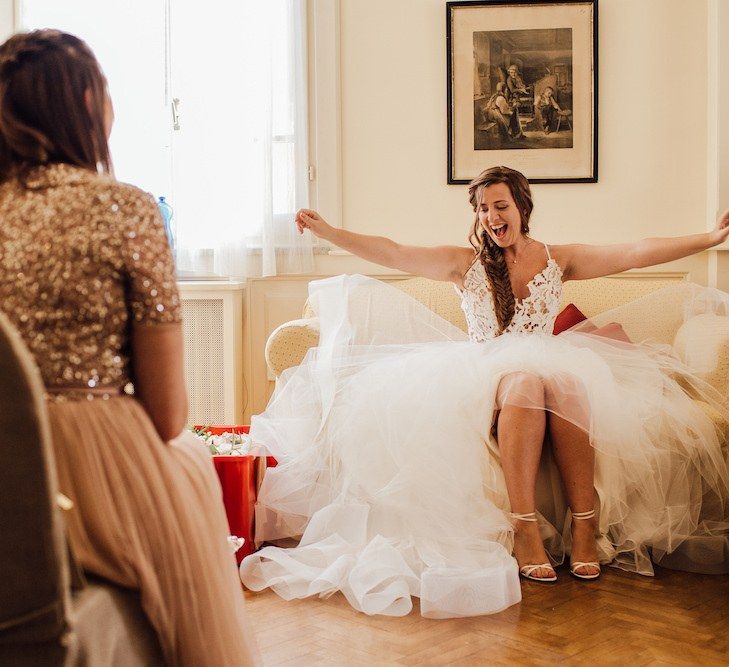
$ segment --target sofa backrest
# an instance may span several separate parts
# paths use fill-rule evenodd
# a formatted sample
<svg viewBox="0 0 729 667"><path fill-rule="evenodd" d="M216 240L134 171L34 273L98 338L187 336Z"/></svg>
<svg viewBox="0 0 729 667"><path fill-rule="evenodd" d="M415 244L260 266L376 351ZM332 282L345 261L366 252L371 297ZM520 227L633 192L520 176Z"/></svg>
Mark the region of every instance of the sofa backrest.
<svg viewBox="0 0 729 667"><path fill-rule="evenodd" d="M684 280L681 276L647 276L641 277L628 274L581 281L569 281L564 284L562 307L572 302L588 317L593 317L617 307L636 300L651 293ZM391 281L391 285L405 292L425 305L444 319L465 331L467 330L465 318L460 306L460 298L453 284L418 277ZM656 329L660 332L660 342L671 342L674 334L682 321L675 319L673 311L659 309L656 313L651 313L647 321L654 336ZM644 339L637 320L632 331L626 332L635 341ZM307 301L304 310L304 317L312 317L313 313Z"/></svg>
<svg viewBox="0 0 729 667"><path fill-rule="evenodd" d="M57 505L57 481L40 373L20 336L4 315L0 312L0 489L0 571L2 578L0 589L0 644L39 643L59 638L65 632L69 597L69 570L61 517Z"/></svg>
<svg viewBox="0 0 729 667"><path fill-rule="evenodd" d="M453 284L447 282L430 280L425 278L418 277L395 282L390 283L425 305L442 318L466 332L467 328L465 317L460 305L460 298Z"/></svg>
<svg viewBox="0 0 729 667"><path fill-rule="evenodd" d="M648 338L659 343L672 344L674 337L684 318L682 307L683 292L679 290L671 290L660 295L653 294L669 286L686 282L682 276L653 276L639 277L624 274L583 281L569 281L564 284L562 307L572 302L589 318L599 326L619 318L611 318L611 311L621 306L619 320L630 339L634 342L640 342ZM649 299L645 299L649 295L654 295Z"/></svg>
<svg viewBox="0 0 729 667"><path fill-rule="evenodd" d="M580 281L569 281L564 284L563 288L562 307L572 302L589 318L614 308L639 299L663 288L684 281L684 277L676 276L654 276L638 277L637 275L624 274Z"/></svg>

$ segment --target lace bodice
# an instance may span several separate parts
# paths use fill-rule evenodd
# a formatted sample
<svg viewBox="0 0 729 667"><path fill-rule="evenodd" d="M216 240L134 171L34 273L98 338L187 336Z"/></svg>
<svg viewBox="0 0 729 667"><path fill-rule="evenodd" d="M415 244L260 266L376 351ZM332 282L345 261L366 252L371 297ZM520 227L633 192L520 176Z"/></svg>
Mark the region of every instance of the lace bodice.
<svg viewBox="0 0 729 667"><path fill-rule="evenodd" d="M547 266L528 283L529 295L525 299L516 301L514 317L504 333L531 333L536 332L551 333L559 310L562 288L562 272L557 262L551 256L546 245L547 259ZM474 342L481 342L497 337L499 328L490 287L483 265L477 260L469 269L464 277L464 289L461 293L461 306L465 315L470 339Z"/></svg>

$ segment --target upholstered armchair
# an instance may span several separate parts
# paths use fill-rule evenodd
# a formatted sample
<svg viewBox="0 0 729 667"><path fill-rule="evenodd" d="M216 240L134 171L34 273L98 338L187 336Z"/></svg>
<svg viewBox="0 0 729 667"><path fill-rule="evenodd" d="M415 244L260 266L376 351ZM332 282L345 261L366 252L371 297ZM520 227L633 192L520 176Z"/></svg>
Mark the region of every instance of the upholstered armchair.
<svg viewBox="0 0 729 667"><path fill-rule="evenodd" d="M154 633L141 609L138 595L104 582L87 580L70 557L65 538L61 506L70 503L59 494L40 374L20 336L0 313L0 507L0 665L121 665L162 664L162 656Z"/></svg>

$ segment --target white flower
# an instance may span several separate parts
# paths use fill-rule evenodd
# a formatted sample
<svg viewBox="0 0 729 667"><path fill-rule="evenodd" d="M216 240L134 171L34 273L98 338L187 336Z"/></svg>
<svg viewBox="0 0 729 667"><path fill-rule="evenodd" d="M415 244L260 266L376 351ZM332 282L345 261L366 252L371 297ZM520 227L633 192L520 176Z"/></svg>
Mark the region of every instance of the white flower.
<svg viewBox="0 0 729 667"><path fill-rule="evenodd" d="M237 441L234 446L238 453L242 455L249 454L251 450L252 444L251 437L247 434L237 434Z"/></svg>
<svg viewBox="0 0 729 667"><path fill-rule="evenodd" d="M252 450L252 440L248 434L242 434L227 432L217 435L209 434L206 436L196 432L192 432L201 444L204 444L211 454L216 455L241 456L250 454Z"/></svg>
<svg viewBox="0 0 729 667"><path fill-rule="evenodd" d="M217 449L217 453L221 455L230 454L233 447L229 439L221 438L216 444Z"/></svg>

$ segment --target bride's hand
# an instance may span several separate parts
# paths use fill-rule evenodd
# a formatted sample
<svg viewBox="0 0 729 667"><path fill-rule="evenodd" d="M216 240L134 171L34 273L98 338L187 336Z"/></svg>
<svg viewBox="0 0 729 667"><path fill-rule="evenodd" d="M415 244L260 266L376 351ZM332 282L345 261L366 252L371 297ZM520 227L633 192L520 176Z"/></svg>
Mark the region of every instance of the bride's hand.
<svg viewBox="0 0 729 667"><path fill-rule="evenodd" d="M328 231L332 229L330 225L315 211L310 209L301 209L296 213L295 220L299 233L302 235L305 229L309 230L318 238L322 238L326 239Z"/></svg>
<svg viewBox="0 0 729 667"><path fill-rule="evenodd" d="M722 243L729 238L729 208L722 215L713 231L711 233L713 244L711 245L717 245Z"/></svg>

